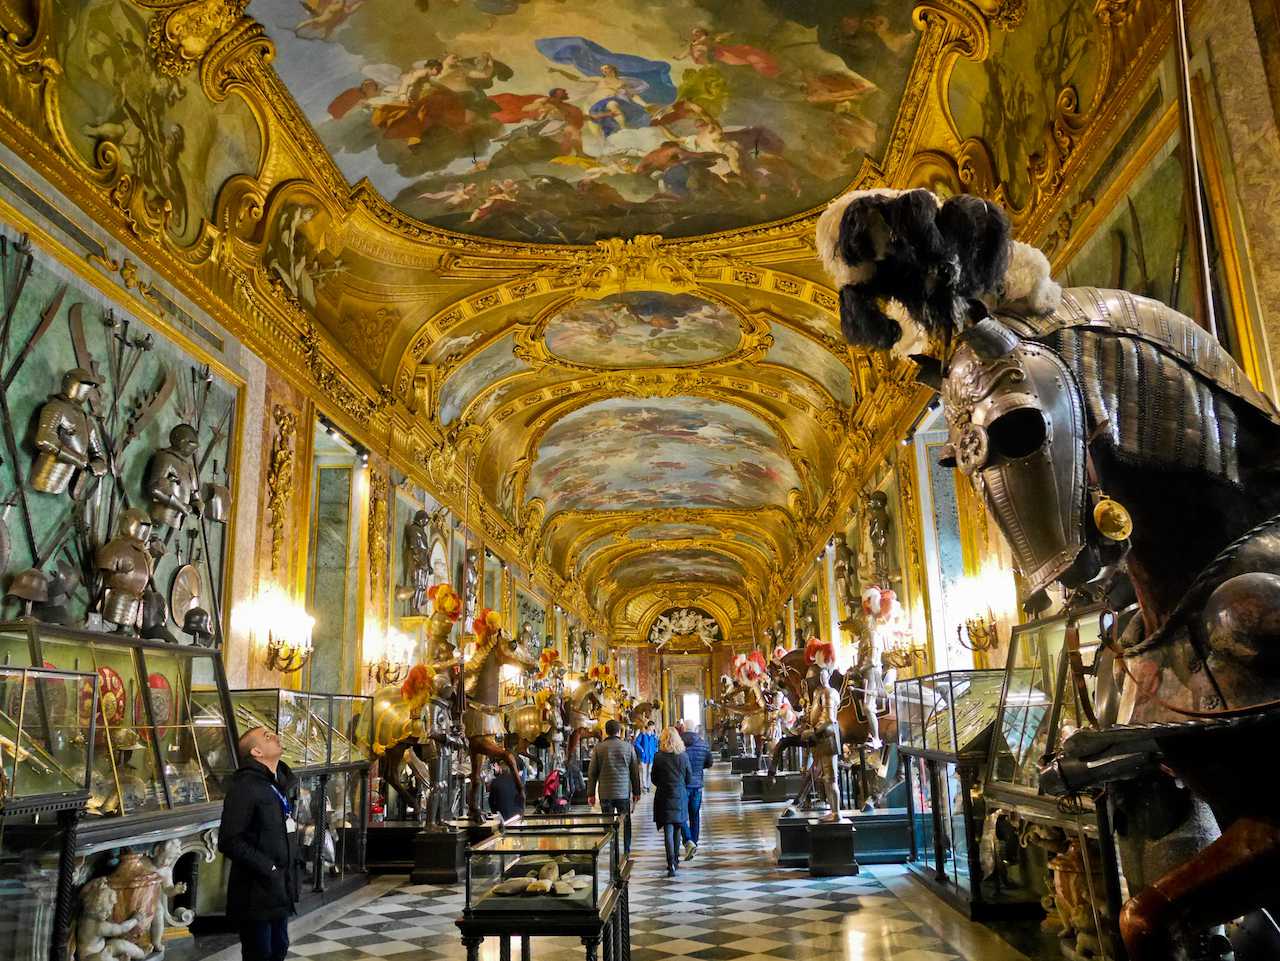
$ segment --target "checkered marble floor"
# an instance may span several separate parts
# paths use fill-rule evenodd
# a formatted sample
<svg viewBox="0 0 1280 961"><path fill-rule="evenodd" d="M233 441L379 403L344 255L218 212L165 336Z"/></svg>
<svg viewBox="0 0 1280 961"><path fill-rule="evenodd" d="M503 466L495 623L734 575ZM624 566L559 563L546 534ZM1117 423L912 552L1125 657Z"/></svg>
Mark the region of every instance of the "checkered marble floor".
<svg viewBox="0 0 1280 961"><path fill-rule="evenodd" d="M811 879L805 871L779 869L773 862L774 824L782 805L741 804L739 780L719 764L708 775L701 846L694 860L683 863L676 879L666 879L661 836L651 820L651 795L645 795L634 817L636 867L631 890L632 961L679 961L684 958L712 961L769 961L822 959L840 961L1026 961L984 928L969 923L894 867L865 868L856 878ZM394 884L380 896L328 918L310 934L296 937L289 958L310 961L440 961L466 958L453 922L462 909L461 886L412 885L405 882ZM542 961L565 961L584 957L579 942L550 938L533 941L533 957ZM486 961L498 958L497 939L487 939L481 952Z"/></svg>

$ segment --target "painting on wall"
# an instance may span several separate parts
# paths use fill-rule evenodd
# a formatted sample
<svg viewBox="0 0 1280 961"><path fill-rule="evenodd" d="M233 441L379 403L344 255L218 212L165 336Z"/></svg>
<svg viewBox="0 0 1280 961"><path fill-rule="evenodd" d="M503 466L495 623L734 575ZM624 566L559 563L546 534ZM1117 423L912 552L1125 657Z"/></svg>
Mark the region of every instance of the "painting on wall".
<svg viewBox="0 0 1280 961"><path fill-rule="evenodd" d="M276 69L351 184L366 178L403 212L444 228L503 239L574 243L641 233L686 236L783 218L820 205L849 185L864 157L881 153L913 62L919 38L908 5L894 0L838 0L825 4L787 0L676 0L656 8L644 0L616 0L603 17L598 0L559 0L554 4L494 0L429 4L419 0L326 0L301 6L293 0L254 0L251 11L277 45Z"/></svg>
<svg viewBox="0 0 1280 961"><path fill-rule="evenodd" d="M529 479L529 496L543 498L549 515L563 509L606 510L675 508L742 508L785 503L789 492L800 485L796 469L782 450L777 437L765 422L735 405L703 398L682 397L645 399L613 398L587 405L555 423L543 437Z"/></svg>
<svg viewBox="0 0 1280 961"><path fill-rule="evenodd" d="M679 365L711 361L731 353L738 347L742 333L739 318L729 307L696 296L649 291L627 291L596 300L577 301L553 317L544 332L544 344L552 354L576 364L620 368Z"/></svg>
<svg viewBox="0 0 1280 961"><path fill-rule="evenodd" d="M195 240L201 220L211 216L216 193L231 175L256 172L262 139L249 106L236 95L215 104L202 91L199 70L175 78L137 65L150 60L148 35L150 12L117 0L56 0L51 21L55 26L54 51L62 67L57 85L64 131L89 162L101 142L115 143L125 170L140 182L149 208L158 213L167 204L169 230L182 242Z"/></svg>
<svg viewBox="0 0 1280 961"><path fill-rule="evenodd" d="M1014 206L1022 207L1030 197L1032 155L1042 151L1060 90L1073 86L1082 110L1087 109L1095 94L1102 43L1093 0L1043 0L1026 5L1021 22L1012 30L992 31L990 56L980 63L962 58L957 62L948 87L950 109L962 136L979 136L988 145L994 158L997 176L1005 183L1007 195Z"/></svg>
<svg viewBox="0 0 1280 961"><path fill-rule="evenodd" d="M646 554L622 564L615 570L613 577L621 589L631 589L653 583L686 582L712 582L740 586L746 582L746 573L738 561L716 551L690 548L673 551Z"/></svg>
<svg viewBox="0 0 1280 961"><path fill-rule="evenodd" d="M508 376L532 370L529 364L514 355L514 336L509 334L498 339L481 350L452 373L441 387L439 417L441 423L447 425L460 416L468 404L478 396L485 388Z"/></svg>
<svg viewBox="0 0 1280 961"><path fill-rule="evenodd" d="M853 404L853 384L851 372L838 361L834 356L805 337L780 324L773 324L770 330L775 341L765 357L766 362L777 364L816 379L834 400L847 407Z"/></svg>

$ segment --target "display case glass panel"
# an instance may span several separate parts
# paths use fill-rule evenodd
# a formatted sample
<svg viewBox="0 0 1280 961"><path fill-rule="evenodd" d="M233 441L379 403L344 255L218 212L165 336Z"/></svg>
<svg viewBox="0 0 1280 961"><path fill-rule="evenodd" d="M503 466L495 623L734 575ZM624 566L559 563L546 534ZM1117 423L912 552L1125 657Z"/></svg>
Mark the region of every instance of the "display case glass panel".
<svg viewBox="0 0 1280 961"><path fill-rule="evenodd" d="M923 749L925 745L924 702L919 678L908 678L896 682L894 686L894 694L896 701L896 714L898 721L898 740L900 747L907 748Z"/></svg>
<svg viewBox="0 0 1280 961"><path fill-rule="evenodd" d="M620 867L623 861L620 844L620 820L617 816L589 813L581 815L544 815L520 816L502 826L502 831L519 833L587 835L608 832L611 836L613 862Z"/></svg>
<svg viewBox="0 0 1280 961"><path fill-rule="evenodd" d="M1005 671L996 670L947 671L919 679L924 715L924 749L952 757L985 749L984 737L998 714Z"/></svg>
<svg viewBox="0 0 1280 961"><path fill-rule="evenodd" d="M466 912L507 912L524 914L557 911L597 911L618 873L610 831L562 833L515 832L496 835L466 850Z"/></svg>
<svg viewBox="0 0 1280 961"><path fill-rule="evenodd" d="M1077 728L1084 723L1081 709L1068 682L1065 656L1066 618L1060 617L1021 625L1012 632L1002 708L993 747L989 775L991 781L1038 794L1039 770L1045 756L1055 750L1058 738L1053 728L1061 729L1063 722ZM1079 618L1078 623L1083 661L1089 666L1099 644L1099 623L1094 611ZM1064 706L1060 712L1054 708L1060 700ZM1092 687L1093 677L1086 681Z"/></svg>
<svg viewBox="0 0 1280 961"><path fill-rule="evenodd" d="M37 799L85 792L89 785L90 726L95 698L95 675L60 672L12 667L0 669L0 811ZM82 696L87 696L86 710L82 712L80 706Z"/></svg>
<svg viewBox="0 0 1280 961"><path fill-rule="evenodd" d="M276 731L281 738L284 762L296 770L366 762L372 716L372 699L367 696L300 692L283 689L243 689L230 692L239 734L260 726ZM213 698L202 699L202 709L211 713L215 707Z"/></svg>

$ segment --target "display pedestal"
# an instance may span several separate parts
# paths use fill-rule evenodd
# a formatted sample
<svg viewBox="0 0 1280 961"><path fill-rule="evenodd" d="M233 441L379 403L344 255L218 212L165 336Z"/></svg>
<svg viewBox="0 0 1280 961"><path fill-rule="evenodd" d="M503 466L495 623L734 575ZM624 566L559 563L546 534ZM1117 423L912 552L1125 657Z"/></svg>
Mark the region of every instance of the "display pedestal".
<svg viewBox="0 0 1280 961"><path fill-rule="evenodd" d="M464 821L449 822L456 826L460 825L465 827L465 840L468 845L476 845L490 838L497 832L499 823L495 817L482 822Z"/></svg>
<svg viewBox="0 0 1280 961"><path fill-rule="evenodd" d="M464 879L465 852L468 834L451 826L442 829L422 830L415 837L413 842L414 864L410 877L412 884L458 884Z"/></svg>
<svg viewBox="0 0 1280 961"><path fill-rule="evenodd" d="M761 765L759 756L749 756L743 755L732 758L731 763L731 773L740 775L750 773L755 773L759 771Z"/></svg>
<svg viewBox="0 0 1280 961"><path fill-rule="evenodd" d="M798 772L786 772L777 774L772 777L765 775L761 783L761 800L769 802L791 801L800 789L804 775Z"/></svg>
<svg viewBox="0 0 1280 961"><path fill-rule="evenodd" d="M891 807L867 812L858 812L848 815L852 820L857 832L857 852L859 862L867 864L906 864L911 858L911 825L907 809L903 807Z"/></svg>
<svg viewBox="0 0 1280 961"><path fill-rule="evenodd" d="M768 779L767 775L756 773L744 773L741 780L741 801L758 801L762 800L763 783Z"/></svg>
<svg viewBox="0 0 1280 961"><path fill-rule="evenodd" d="M810 849L808 869L811 876L819 877L850 876L859 874L859 866L855 856L855 826L849 819L836 822L815 822L808 825L809 845Z"/></svg>
<svg viewBox="0 0 1280 961"><path fill-rule="evenodd" d="M818 820L820 813L807 812L802 814L791 816L781 815L777 822L778 844L775 852L778 865L782 867L795 868L808 868L810 858L810 840L808 830L810 824Z"/></svg>
<svg viewBox="0 0 1280 961"><path fill-rule="evenodd" d="M415 862L414 850L415 838L422 832L422 823L415 821L385 821L368 827L366 846L366 867L370 874L403 874L411 870Z"/></svg>

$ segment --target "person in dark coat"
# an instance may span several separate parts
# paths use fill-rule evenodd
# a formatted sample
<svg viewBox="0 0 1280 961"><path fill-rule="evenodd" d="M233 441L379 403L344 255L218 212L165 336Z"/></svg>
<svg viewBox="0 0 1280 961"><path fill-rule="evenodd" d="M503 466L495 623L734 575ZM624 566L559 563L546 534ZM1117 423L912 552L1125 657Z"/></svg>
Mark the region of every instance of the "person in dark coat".
<svg viewBox="0 0 1280 961"><path fill-rule="evenodd" d="M239 925L243 961L284 961L289 945L287 925L299 896L297 824L295 818L299 790L298 779L281 759L283 747L277 734L262 726L247 731L237 744L240 763L224 799L218 846L230 863L226 913L229 920Z"/></svg>
<svg viewBox="0 0 1280 961"><path fill-rule="evenodd" d="M510 821L523 811L523 804L519 794L519 789L513 772L503 764L495 773L490 783L488 796L490 809L505 821Z"/></svg>
<svg viewBox="0 0 1280 961"><path fill-rule="evenodd" d="M704 772L712 767L713 761L707 742L694 731L688 729L688 723L682 721L677 726L684 744L692 775L692 779L688 793L688 833L684 852L685 860L691 859L696 852L700 834L700 814L704 781Z"/></svg>
<svg viewBox="0 0 1280 961"><path fill-rule="evenodd" d="M687 835L688 789L692 781L692 773L679 732L673 727L667 727L659 739L659 750L652 764L652 778L654 786L653 810L655 823L663 829L667 864L667 877L674 877L679 866L681 838Z"/></svg>

